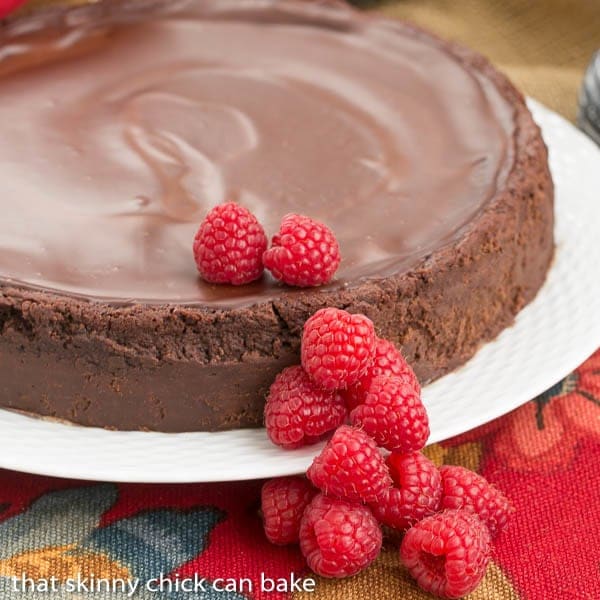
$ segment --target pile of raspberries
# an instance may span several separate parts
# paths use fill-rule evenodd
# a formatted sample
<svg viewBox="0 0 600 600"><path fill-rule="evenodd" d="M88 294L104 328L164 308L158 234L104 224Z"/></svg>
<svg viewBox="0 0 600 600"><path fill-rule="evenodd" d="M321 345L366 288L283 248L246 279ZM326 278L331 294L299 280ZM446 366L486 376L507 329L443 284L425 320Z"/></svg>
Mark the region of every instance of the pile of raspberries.
<svg viewBox="0 0 600 600"><path fill-rule="evenodd" d="M301 352L301 365L285 368L271 385L265 408L265 423L270 440L287 450L314 443L334 433L304 476L286 477L266 481L262 489L262 512L266 537L276 545L298 543L310 569L323 577L349 577L366 568L378 556L382 545L382 526L404 533L400 548L400 559L422 589L445 598L459 598L473 591L482 579L491 556L491 541L504 530L514 509L505 496L481 476L460 466L436 466L421 452L429 436L428 416L420 397L420 387L413 371L393 344L376 336L373 324L366 316L328 307L315 313L304 325Z"/></svg>
<svg viewBox="0 0 600 600"><path fill-rule="evenodd" d="M304 477L284 477L266 482L262 490L262 511L266 535L273 544L299 543L310 569L325 577L351 577L372 563L381 551L384 527L404 533L400 548L400 559L423 590L448 598L460 598L475 589L483 577L491 555L491 541L504 530L514 509L506 497L479 475L460 466L436 467L421 451L429 438L429 423L417 377L393 343L377 337L372 322L365 316L327 307L315 313L304 325L301 350L301 365L285 368L271 385L265 408L266 430L273 443L287 449L303 447L331 436L324 449L314 460ZM341 262L339 245L332 231L324 224L302 215L286 214L269 247L263 227L251 212L232 201L213 208L201 224L193 242L194 257L201 277L209 283L243 285L261 278L266 267L276 279L290 286L311 287L329 283Z"/></svg>

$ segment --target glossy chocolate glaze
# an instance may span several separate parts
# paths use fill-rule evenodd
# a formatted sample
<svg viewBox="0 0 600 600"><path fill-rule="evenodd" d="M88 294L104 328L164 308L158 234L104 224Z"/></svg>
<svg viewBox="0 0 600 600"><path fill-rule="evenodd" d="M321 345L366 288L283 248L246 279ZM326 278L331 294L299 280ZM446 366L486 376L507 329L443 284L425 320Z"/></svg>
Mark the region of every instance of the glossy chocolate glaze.
<svg viewBox="0 0 600 600"><path fill-rule="evenodd" d="M146 10L140 22L124 25L122 9L100 20L74 19L37 33L0 33L0 283L52 290L101 301L222 306L242 306L292 293L266 277L262 282L238 288L206 285L199 280L191 251L192 238L203 215L213 205L232 198L253 210L271 236L284 213L306 213L331 225L339 239L344 259L330 290L407 271L426 256L454 240L502 187L513 164L514 110L488 78L463 66L435 40L398 23L358 15L346 7L307 6L305 2L219 2L177 3L177 10L154 20Z"/></svg>
<svg viewBox="0 0 600 600"><path fill-rule="evenodd" d="M462 365L483 342L496 336L534 296L542 284L553 254L553 190L544 143L520 93L480 55L405 24L362 15L333 0L103 0L82 7L56 10L0 25L0 406L90 426L165 431L209 431L261 425L266 391L281 368L299 362L300 336L305 320L322 306L335 306L371 317L379 335L396 343L423 383ZM341 238L345 258L336 280L324 290L288 290L267 279L258 285L239 288L202 286L191 257L192 236L206 208L226 197L236 197L257 212L272 235L282 214L294 209L329 222Z"/></svg>

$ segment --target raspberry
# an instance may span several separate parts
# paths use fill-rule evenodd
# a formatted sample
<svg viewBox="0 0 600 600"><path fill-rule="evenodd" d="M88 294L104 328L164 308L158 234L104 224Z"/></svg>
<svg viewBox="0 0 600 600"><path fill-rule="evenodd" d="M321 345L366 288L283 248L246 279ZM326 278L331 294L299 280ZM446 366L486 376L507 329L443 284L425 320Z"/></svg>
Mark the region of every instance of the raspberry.
<svg viewBox="0 0 600 600"><path fill-rule="evenodd" d="M283 545L299 542L300 524L304 511L317 492L307 479L303 477L283 477L270 480L263 485L261 495L261 502L265 535L272 544Z"/></svg>
<svg viewBox="0 0 600 600"><path fill-rule="evenodd" d="M351 411L350 418L352 424L363 429L368 434L374 438L377 444L389 450L398 450L402 452L417 451L424 447L429 436L429 425L427 412L413 386L397 376L381 375L373 378L363 402Z"/></svg>
<svg viewBox="0 0 600 600"><path fill-rule="evenodd" d="M328 497L318 493L305 511L300 528L300 548L306 559L309 567L317 574L326 577L339 578L351 576L366 568L379 554L382 543L382 533L380 527L367 506Z"/></svg>
<svg viewBox="0 0 600 600"><path fill-rule="evenodd" d="M265 267L270 270L275 278L289 285L301 287L313 287L328 283L332 278L340 263L340 252L338 243L332 231L325 225L308 217L294 214L287 214L281 222L279 233L273 237L271 248L264 253L263 259Z"/></svg>
<svg viewBox="0 0 600 600"><path fill-rule="evenodd" d="M9 14L18 7L22 4L24 4L26 0L5 0L2 2L0 2L0 18L3 18Z"/></svg>
<svg viewBox="0 0 600 600"><path fill-rule="evenodd" d="M263 272L262 256L267 246L267 239L263 229L255 217L245 208L233 202L229 202L213 208L204 219L194 239L193 249L197 267L203 279L211 283L242 285L260 278Z"/></svg>
<svg viewBox="0 0 600 600"><path fill-rule="evenodd" d="M371 507L376 518L382 523L400 531L406 530L417 522L439 510L442 492L441 476L436 466L422 454L417 452L404 454L395 452L388 456L387 462L394 485L386 491Z"/></svg>
<svg viewBox="0 0 600 600"><path fill-rule="evenodd" d="M470 513L462 510L448 510L425 518L407 531L400 546L400 558L420 587L427 592L446 598L460 598L474 590L483 578L491 553L489 532L480 520Z"/></svg>
<svg viewBox="0 0 600 600"><path fill-rule="evenodd" d="M375 350L375 333L373 323L364 315L352 314L340 309L330 307L319 310L308 319L304 326L302 338L301 357L302 365L311 378L324 389L344 389L355 382L361 377L372 362Z"/></svg>
<svg viewBox="0 0 600 600"><path fill-rule="evenodd" d="M442 508L449 509L462 509L475 513L488 528L493 539L505 529L514 510L513 506L503 493L492 485L482 476L461 466L444 465L440 469L442 480Z"/></svg>
<svg viewBox="0 0 600 600"><path fill-rule="evenodd" d="M347 412L344 401L337 392L323 390L317 387L300 366L293 366L285 369L277 376L270 389L265 406L265 423L268 435L276 445L291 449L314 443L344 422Z"/></svg>
<svg viewBox="0 0 600 600"><path fill-rule="evenodd" d="M414 372L395 345L388 340L376 338L375 356L372 364L358 381L347 389L343 394L350 411L363 402L367 390L373 378L380 375L396 375L402 378L414 387L417 394L420 394L420 385Z"/></svg>
<svg viewBox="0 0 600 600"><path fill-rule="evenodd" d="M376 502L383 492L393 484L385 462L374 441L362 431L342 424L336 431L324 449L314 460L307 472L307 476L313 483L317 487L327 494L353 501Z"/></svg>

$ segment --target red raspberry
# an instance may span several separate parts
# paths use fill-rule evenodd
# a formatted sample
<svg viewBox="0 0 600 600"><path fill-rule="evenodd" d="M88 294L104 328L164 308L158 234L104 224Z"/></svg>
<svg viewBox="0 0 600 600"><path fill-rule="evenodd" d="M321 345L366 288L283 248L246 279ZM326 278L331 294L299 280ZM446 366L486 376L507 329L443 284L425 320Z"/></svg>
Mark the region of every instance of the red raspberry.
<svg viewBox="0 0 600 600"><path fill-rule="evenodd" d="M24 4L26 0L4 0L0 2L0 18L3 18L9 14L18 7L22 4Z"/></svg>
<svg viewBox="0 0 600 600"><path fill-rule="evenodd" d="M264 527L266 536L271 543L279 545L284 545L292 543L297 543L299 539L300 523L305 510L317 492L308 480L303 477L283 477L269 480L263 485L261 495L261 503Z"/></svg>
<svg viewBox="0 0 600 600"><path fill-rule="evenodd" d="M379 554L382 543L382 532L378 523L366 506L328 497L318 493L305 511L300 528L300 548L306 559L309 567L318 575L337 578L352 576L368 566Z"/></svg>
<svg viewBox="0 0 600 600"><path fill-rule="evenodd" d="M327 494L353 501L376 502L383 492L393 484L385 462L374 441L362 431L342 424L336 431L324 449L314 460L307 472L307 476L313 483L317 487Z"/></svg>
<svg viewBox="0 0 600 600"><path fill-rule="evenodd" d="M317 387L300 366L293 366L285 369L278 374L270 389L265 406L265 424L268 435L274 444L291 449L314 443L344 422L347 412L344 401L337 392L323 390Z"/></svg>
<svg viewBox="0 0 600 600"><path fill-rule="evenodd" d="M376 518L382 523L400 531L404 531L422 519L438 511L440 507L442 492L441 476L436 466L421 453L400 453L394 452L387 457L387 462L394 485L385 492L371 507Z"/></svg>
<svg viewBox="0 0 600 600"><path fill-rule="evenodd" d="M245 208L233 202L229 202L213 208L204 219L194 239L193 250L198 270L205 281L212 283L240 285L249 283L261 277L263 270L262 256L267 246L267 239L262 227L255 217Z"/></svg>
<svg viewBox="0 0 600 600"><path fill-rule="evenodd" d="M463 509L475 513L487 526L493 539L505 529L515 509L504 494L480 475L461 466L444 465L440 469L442 480L442 498L441 507L445 509Z"/></svg>
<svg viewBox="0 0 600 600"><path fill-rule="evenodd" d="M460 510L448 510L425 518L409 529L406 533L400 547L400 558L420 587L427 592L446 598L461 598L475 589L483 578L491 553L489 532L480 520L470 513Z"/></svg>
<svg viewBox="0 0 600 600"><path fill-rule="evenodd" d="M397 450L403 452L410 452L419 450L424 447L429 436L429 425L427 412L413 386L397 376L381 375L373 379L362 403L351 412L350 419L352 424L363 429L368 434L374 438L378 445L390 450Z"/></svg>
<svg viewBox="0 0 600 600"><path fill-rule="evenodd" d="M270 270L275 278L289 285L301 287L311 287L326 284L331 280L340 263L340 252L338 243L332 231L325 225L308 217L295 214L287 214L281 222L279 233L273 237L271 248L264 253L263 259L265 267Z"/></svg>
<svg viewBox="0 0 600 600"><path fill-rule="evenodd" d="M340 309L330 307L319 310L308 319L304 326L302 338L301 357L302 365L311 378L324 389L344 389L358 380L365 372L373 360L375 348L375 333L373 324L366 316L359 314L352 314Z"/></svg>
<svg viewBox="0 0 600 600"><path fill-rule="evenodd" d="M376 338L375 356L372 364L358 381L347 389L343 394L350 411L362 402L373 378L380 375L396 375L402 378L414 387L417 394L420 394L420 385L416 376L413 370L393 343L384 339Z"/></svg>

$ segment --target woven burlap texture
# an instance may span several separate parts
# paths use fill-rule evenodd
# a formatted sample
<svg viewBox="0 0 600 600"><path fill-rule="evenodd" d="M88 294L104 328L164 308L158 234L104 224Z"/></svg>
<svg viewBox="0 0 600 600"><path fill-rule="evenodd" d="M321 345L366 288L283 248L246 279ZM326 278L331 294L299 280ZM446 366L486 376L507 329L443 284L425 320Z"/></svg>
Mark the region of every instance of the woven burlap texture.
<svg viewBox="0 0 600 600"><path fill-rule="evenodd" d="M576 116L577 96L584 69L594 50L600 47L600 2L593 0L404 0L406 1L360 3L375 7L389 15L410 19L445 37L461 42L487 55L493 63L509 76L520 89L571 120Z"/></svg>

